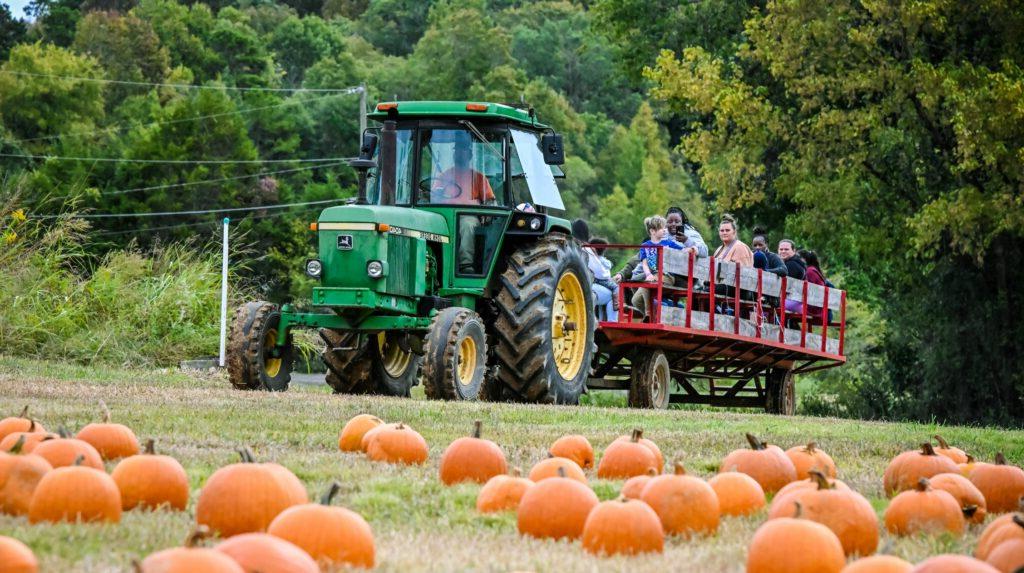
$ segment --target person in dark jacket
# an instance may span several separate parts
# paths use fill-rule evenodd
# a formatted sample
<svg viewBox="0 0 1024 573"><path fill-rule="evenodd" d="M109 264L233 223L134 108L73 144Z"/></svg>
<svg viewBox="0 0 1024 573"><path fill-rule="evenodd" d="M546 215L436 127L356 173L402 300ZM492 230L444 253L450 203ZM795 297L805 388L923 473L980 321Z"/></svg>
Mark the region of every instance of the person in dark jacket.
<svg viewBox="0 0 1024 573"><path fill-rule="evenodd" d="M754 266L767 272L775 274L779 276L788 276L788 269L783 259L768 249L768 236L766 230L761 227L755 227L751 245L754 250Z"/></svg>
<svg viewBox="0 0 1024 573"><path fill-rule="evenodd" d="M778 245L778 254L785 262L788 273L788 277L801 280L805 279L806 271L806 263L798 254L793 241L788 239L782 239Z"/></svg>
<svg viewBox="0 0 1024 573"><path fill-rule="evenodd" d="M708 257L708 247L699 232L695 229L682 209L678 207L671 207L667 210L666 217L669 232L669 236L684 245L684 250L693 250L697 257ZM641 264L641 260L639 256L630 258L622 269L611 277L617 282L628 281L633 277L635 269Z"/></svg>
<svg viewBox="0 0 1024 573"><path fill-rule="evenodd" d="M820 263L815 251L809 250L799 250L798 255L806 262L807 268L807 273L805 279L809 283L832 287L833 286L825 277L823 272L820 267ZM808 306L808 316L813 319L820 322L823 314L823 309L820 307Z"/></svg>

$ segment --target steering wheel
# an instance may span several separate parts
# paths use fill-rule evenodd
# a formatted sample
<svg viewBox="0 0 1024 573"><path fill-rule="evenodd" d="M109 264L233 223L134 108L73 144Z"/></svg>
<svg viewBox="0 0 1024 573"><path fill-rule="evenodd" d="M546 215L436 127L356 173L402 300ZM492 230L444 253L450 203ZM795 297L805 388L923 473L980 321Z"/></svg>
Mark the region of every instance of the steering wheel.
<svg viewBox="0 0 1024 573"><path fill-rule="evenodd" d="M440 177L428 176L424 176L418 183L418 187L420 191L428 196L433 202L435 191L439 194L441 199L453 199L461 196L464 190L458 183L452 180L446 180ZM457 191L453 194L445 193L449 188L453 188Z"/></svg>

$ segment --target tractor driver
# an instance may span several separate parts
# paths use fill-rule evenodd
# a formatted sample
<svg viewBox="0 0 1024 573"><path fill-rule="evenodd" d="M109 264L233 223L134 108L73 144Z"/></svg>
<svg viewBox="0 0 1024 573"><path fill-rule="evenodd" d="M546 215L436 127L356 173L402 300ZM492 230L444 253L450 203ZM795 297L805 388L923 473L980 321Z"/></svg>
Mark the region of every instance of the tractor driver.
<svg viewBox="0 0 1024 573"><path fill-rule="evenodd" d="M487 177L482 173L472 168L473 149L469 140L457 138L453 150L453 165L434 179L431 186L431 203L462 205L494 204L495 196ZM483 222L480 216L468 215L459 217L458 222L459 247L458 258L459 271L465 273L479 273L480 269L476 257L476 232Z"/></svg>

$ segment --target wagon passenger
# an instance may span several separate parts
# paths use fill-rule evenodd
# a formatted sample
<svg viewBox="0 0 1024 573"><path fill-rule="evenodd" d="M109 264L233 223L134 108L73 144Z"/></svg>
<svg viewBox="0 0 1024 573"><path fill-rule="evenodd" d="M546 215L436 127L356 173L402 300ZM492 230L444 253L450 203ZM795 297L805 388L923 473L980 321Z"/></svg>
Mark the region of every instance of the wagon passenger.
<svg viewBox="0 0 1024 573"><path fill-rule="evenodd" d="M753 249L754 263L754 267L782 277L788 276L788 270L786 265L782 258L769 250L768 245L768 236L766 230L761 227L755 227L751 245Z"/></svg>
<svg viewBox="0 0 1024 573"><path fill-rule="evenodd" d="M605 315L609 321L616 321L618 316L617 311L617 302L618 284L611 280L609 268L605 266L594 248L585 245L582 249L586 258L591 281L591 288L594 298L594 305L599 308L605 308ZM583 219L578 219L572 222L572 236L582 243L589 243L594 241L590 238L589 225Z"/></svg>
<svg viewBox="0 0 1024 573"><path fill-rule="evenodd" d="M806 264L797 252L794 241L788 239L782 239L778 245L778 254L784 261L786 265L789 277L795 279L804 280L807 271ZM802 305L799 301L791 300L786 300L785 309L786 313L802 313Z"/></svg>
<svg viewBox="0 0 1024 573"><path fill-rule="evenodd" d="M658 246L680 250L685 249L682 244L668 237L666 219L659 215L654 215L645 219L644 223L649 235L649 240L644 242L639 252L640 266L645 282L656 282L658 278L658 271L659 249L653 248ZM651 300L651 288L639 288L634 294L631 301L633 306L649 316ZM664 286L674 286L673 276L663 272L662 281ZM656 305L660 301L655 301Z"/></svg>
<svg viewBox="0 0 1024 573"><path fill-rule="evenodd" d="M820 268L820 264L817 256L814 251L806 250L801 250L797 253L804 260L807 265L807 271L805 279L809 283L826 286L827 282ZM808 306L808 318L812 319L816 322L820 322L823 315L822 307Z"/></svg>
<svg viewBox="0 0 1024 573"><path fill-rule="evenodd" d="M685 250L690 250L700 257L706 257L708 253L708 248L700 233L694 228L683 210L678 207L670 207L666 214L666 225L669 237L682 244ZM626 280L640 280L644 275L639 269L641 260L639 256L630 259L620 271L612 276L614 281L619 282Z"/></svg>

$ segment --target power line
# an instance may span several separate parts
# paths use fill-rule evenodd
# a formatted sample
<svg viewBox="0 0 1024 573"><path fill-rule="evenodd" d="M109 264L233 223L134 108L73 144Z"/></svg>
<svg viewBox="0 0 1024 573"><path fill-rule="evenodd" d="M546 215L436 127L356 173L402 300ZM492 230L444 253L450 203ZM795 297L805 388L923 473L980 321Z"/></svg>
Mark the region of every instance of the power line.
<svg viewBox="0 0 1024 573"><path fill-rule="evenodd" d="M108 84L191 89L200 89L230 91L250 92L325 93L357 93L365 88L361 86L354 86L343 88L268 88L225 86L214 86L187 84L181 84L117 80L48 74L10 70L0 70L0 73L13 75L37 77Z"/></svg>
<svg viewBox="0 0 1024 573"><path fill-rule="evenodd" d="M270 159L250 160L200 160L138 159L95 157L85 157L42 155L16 154L0 153L0 157L16 158L90 162L112 162L150 164L249 164L290 163L333 162L342 161L346 159L341 157L297 159L284 159L274 160Z"/></svg>
<svg viewBox="0 0 1024 573"><path fill-rule="evenodd" d="M114 231L102 231L90 233L91 236L102 236L151 232L181 228L197 227L207 225L220 225L223 223L218 220L211 220L198 222L154 227L138 228L126 230ZM232 224L240 224L249 220L259 220L306 212L313 209L311 206L291 212L282 212L260 215L251 215L236 222L232 222Z"/></svg>
<svg viewBox="0 0 1024 573"><path fill-rule="evenodd" d="M52 219L64 217L83 219L142 217L174 216L253 211L288 208L296 206L317 205L342 202L347 199L332 199L328 200L282 204L267 205L251 207L243 207L185 211L165 212L112 213L64 215L34 215L29 218L35 219Z"/></svg>

